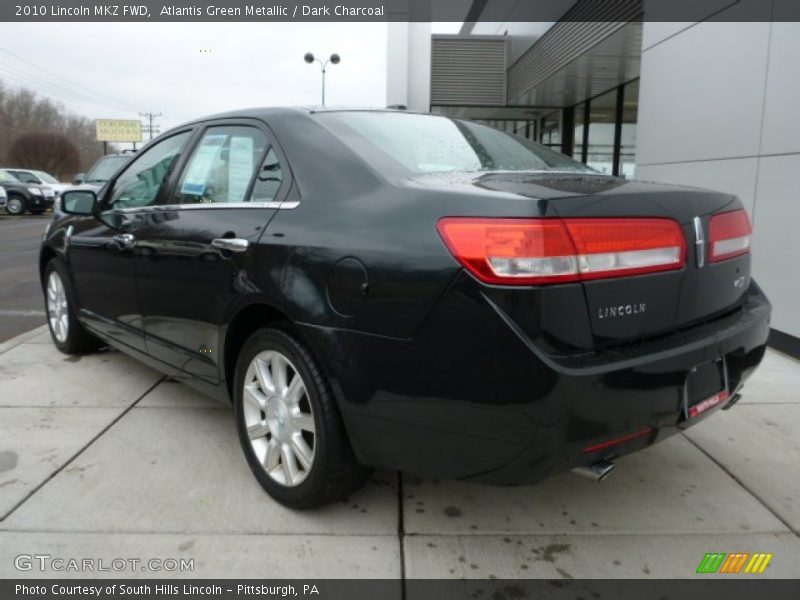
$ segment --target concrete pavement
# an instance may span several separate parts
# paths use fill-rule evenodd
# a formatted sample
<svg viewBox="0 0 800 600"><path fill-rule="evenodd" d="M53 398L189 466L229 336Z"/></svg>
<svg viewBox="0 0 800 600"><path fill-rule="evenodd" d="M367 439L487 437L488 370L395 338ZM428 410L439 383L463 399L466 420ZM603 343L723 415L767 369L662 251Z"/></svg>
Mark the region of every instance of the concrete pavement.
<svg viewBox="0 0 800 600"><path fill-rule="evenodd" d="M382 471L348 501L311 512L292 512L266 497L248 470L236 438L231 411L111 350L75 359L58 353L44 328L0 345L0 577L82 576L78 573L19 572L12 563L19 553L44 553L67 558L193 558L193 573L121 572L123 576L261 577L502 578L549 577L691 578L706 552L767 552L775 555L762 577L798 577L800 568L800 363L771 350L736 408L722 412L685 434L620 460L615 475L599 485L566 473L531 487L503 488L421 479Z"/></svg>

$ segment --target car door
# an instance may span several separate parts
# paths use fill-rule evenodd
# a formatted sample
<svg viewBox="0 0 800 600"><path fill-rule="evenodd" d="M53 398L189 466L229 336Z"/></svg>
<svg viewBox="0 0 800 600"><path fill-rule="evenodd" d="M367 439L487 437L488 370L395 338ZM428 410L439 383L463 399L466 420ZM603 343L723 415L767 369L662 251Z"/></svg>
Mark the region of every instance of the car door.
<svg viewBox="0 0 800 600"><path fill-rule="evenodd" d="M221 338L230 306L240 296L256 292L248 281L247 264L249 254L291 185L283 156L264 124L250 119L208 123L198 136L195 146L174 176L170 195L153 213L148 223L137 231L137 269L148 351L151 355L209 383L219 383L221 375Z"/></svg>
<svg viewBox="0 0 800 600"><path fill-rule="evenodd" d="M191 130L186 130L165 138L140 155L105 188L100 198L101 213L96 217L76 217L67 230L68 256L80 315L92 327L107 337L141 351L145 350L141 309L138 299L135 266L135 238L137 229L146 221L146 215L159 198L170 170L191 136Z"/></svg>

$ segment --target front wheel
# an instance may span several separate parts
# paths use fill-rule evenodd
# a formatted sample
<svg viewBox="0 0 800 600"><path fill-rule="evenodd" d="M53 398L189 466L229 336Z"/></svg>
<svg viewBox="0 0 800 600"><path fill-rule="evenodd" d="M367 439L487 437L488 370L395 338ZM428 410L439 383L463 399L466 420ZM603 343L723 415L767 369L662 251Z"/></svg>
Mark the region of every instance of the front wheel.
<svg viewBox="0 0 800 600"><path fill-rule="evenodd" d="M337 407L321 370L308 349L296 339L282 330L268 328L256 331L246 342L237 361L234 390L234 407L240 441L250 467L262 487L277 501L292 508L308 508L332 502L345 497L364 482L370 471L356 462Z"/></svg>
<svg viewBox="0 0 800 600"><path fill-rule="evenodd" d="M45 272L44 288L48 325L54 343L59 350L67 354L75 354L88 352L96 349L102 345L99 339L87 331L76 317L76 307L66 267L57 259L52 259L47 265Z"/></svg>
<svg viewBox="0 0 800 600"><path fill-rule="evenodd" d="M15 216L19 216L24 214L26 210L26 207L24 199L18 196L14 195L8 197L7 201L6 210L8 214Z"/></svg>

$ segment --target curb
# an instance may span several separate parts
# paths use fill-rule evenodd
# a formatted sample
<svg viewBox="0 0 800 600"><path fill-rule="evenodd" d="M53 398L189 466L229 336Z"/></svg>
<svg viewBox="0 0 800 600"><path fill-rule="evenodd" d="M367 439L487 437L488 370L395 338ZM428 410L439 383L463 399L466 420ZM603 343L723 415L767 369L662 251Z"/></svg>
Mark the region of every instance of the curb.
<svg viewBox="0 0 800 600"><path fill-rule="evenodd" d="M44 332L48 331L48 325L42 325L31 330L16 336L4 342L0 343L0 355L30 340Z"/></svg>

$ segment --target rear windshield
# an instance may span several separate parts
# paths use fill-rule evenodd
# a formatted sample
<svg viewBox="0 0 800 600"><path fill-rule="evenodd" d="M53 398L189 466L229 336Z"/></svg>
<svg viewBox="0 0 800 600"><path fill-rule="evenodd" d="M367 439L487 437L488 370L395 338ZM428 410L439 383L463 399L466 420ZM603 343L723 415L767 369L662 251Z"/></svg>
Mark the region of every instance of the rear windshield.
<svg viewBox="0 0 800 600"><path fill-rule="evenodd" d="M375 151L380 152L414 173L504 171L592 171L586 166L550 149L517 136L477 123L438 116L408 113L343 111L317 114L320 121L350 145L366 160L376 166Z"/></svg>
<svg viewBox="0 0 800 600"><path fill-rule="evenodd" d="M101 159L90 169L85 178L85 183L105 183L112 177L121 166L128 162L129 156L118 155L120 156L108 156Z"/></svg>

